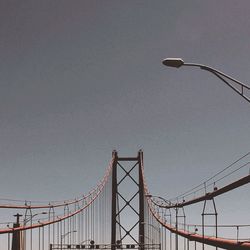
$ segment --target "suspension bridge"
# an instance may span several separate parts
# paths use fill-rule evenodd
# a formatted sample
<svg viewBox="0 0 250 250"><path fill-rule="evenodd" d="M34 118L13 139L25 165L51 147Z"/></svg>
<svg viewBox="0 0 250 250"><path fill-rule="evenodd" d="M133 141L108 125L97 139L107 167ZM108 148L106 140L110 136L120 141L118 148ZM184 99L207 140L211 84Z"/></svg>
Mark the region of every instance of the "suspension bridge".
<svg viewBox="0 0 250 250"><path fill-rule="evenodd" d="M113 151L111 160L102 180L88 193L79 197L67 200L45 202L12 200L0 199L1 212L10 211L15 214L15 222L1 222L0 233L0 250L36 250L91 249L108 249L112 250L121 249L159 250L224 249L250 249L250 225L244 224L230 224L224 225L218 224L219 212L216 205L216 199L223 199L223 194L242 187L245 193L250 181L250 175L247 170L235 178L231 178L233 174L237 173L241 170L249 169L250 161L244 161L250 154L249 152L201 184L172 199L167 199L150 193L146 183L143 159L143 152L139 151L136 157L120 157L117 152ZM202 208L196 216L200 218L201 224L189 224L188 215L186 209L200 203ZM224 233L231 229L230 233Z"/></svg>

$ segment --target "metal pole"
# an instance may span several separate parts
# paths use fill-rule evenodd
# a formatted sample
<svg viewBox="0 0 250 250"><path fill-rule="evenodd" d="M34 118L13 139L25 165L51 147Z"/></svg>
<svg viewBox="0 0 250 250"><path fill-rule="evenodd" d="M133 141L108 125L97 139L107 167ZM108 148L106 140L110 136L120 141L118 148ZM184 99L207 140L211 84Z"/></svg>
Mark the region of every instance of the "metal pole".
<svg viewBox="0 0 250 250"><path fill-rule="evenodd" d="M62 250L62 246L63 238L61 235L60 244L61 250Z"/></svg>
<svg viewBox="0 0 250 250"><path fill-rule="evenodd" d="M250 103L250 98L245 95L244 93L244 89L250 90L250 86L249 86L222 72L216 69L206 65L195 63L184 63L184 61L180 58L165 58L162 63L166 66L168 66L178 68L182 66L185 66L198 67L203 70L205 70L213 74L221 80L236 92L247 101ZM234 85L227 81L228 79L236 84L237 84L238 88L237 89Z"/></svg>
<svg viewBox="0 0 250 250"><path fill-rule="evenodd" d="M176 227L175 242L175 249L178 250L178 233L177 235L178 227L178 207L175 208L176 216Z"/></svg>
<svg viewBox="0 0 250 250"><path fill-rule="evenodd" d="M143 173L142 168L143 156L143 152L141 151L138 152L139 171L139 235L140 235L139 239L140 249L143 250L144 250L145 237L144 222L144 192Z"/></svg>
<svg viewBox="0 0 250 250"><path fill-rule="evenodd" d="M115 250L116 248L116 221L117 203L117 164L118 158L116 150L115 152L114 150L112 154L114 159L114 160L112 168L112 199L111 224L111 250Z"/></svg>

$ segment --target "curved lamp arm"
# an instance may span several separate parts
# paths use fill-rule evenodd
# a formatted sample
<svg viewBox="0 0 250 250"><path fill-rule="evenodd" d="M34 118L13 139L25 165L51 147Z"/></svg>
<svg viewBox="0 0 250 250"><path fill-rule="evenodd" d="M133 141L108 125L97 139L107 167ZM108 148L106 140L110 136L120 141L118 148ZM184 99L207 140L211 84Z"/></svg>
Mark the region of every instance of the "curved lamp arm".
<svg viewBox="0 0 250 250"><path fill-rule="evenodd" d="M200 69L208 71L212 73L225 83L241 96L247 101L250 103L250 98L245 95L244 91L245 89L250 90L250 86L249 86L245 84L218 70L208 66L200 64L194 63L186 63L180 58L167 58L162 61L162 62L165 66L178 68L182 66L188 66L195 67L199 67ZM239 89L234 86L229 82L226 79L230 80L235 83L241 88Z"/></svg>

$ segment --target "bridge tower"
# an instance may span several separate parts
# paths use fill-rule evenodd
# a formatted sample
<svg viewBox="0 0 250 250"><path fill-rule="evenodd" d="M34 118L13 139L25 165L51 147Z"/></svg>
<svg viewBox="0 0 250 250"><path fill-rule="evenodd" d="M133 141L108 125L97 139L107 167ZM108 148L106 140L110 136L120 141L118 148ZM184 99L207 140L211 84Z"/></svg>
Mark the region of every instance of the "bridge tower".
<svg viewBox="0 0 250 250"><path fill-rule="evenodd" d="M120 248L121 244L128 239L134 243L126 246L128 248L134 248L135 246L141 250L144 250L145 237L144 220L144 197L143 168L143 152L139 150L137 157L118 157L117 151L113 151L113 157L114 159L112 171L112 203L111 226L111 250L115 250L116 248ZM134 193L128 197L124 197L123 190L119 187L128 179L134 183L135 188ZM124 216L123 213L126 208L130 209L137 219L133 221L132 226L127 226L123 224L122 220ZM132 235L132 231L138 227L138 236L136 237ZM132 205L132 202L136 202L137 206ZM129 217L124 219L129 220Z"/></svg>
<svg viewBox="0 0 250 250"><path fill-rule="evenodd" d="M22 232L20 231L17 231L13 232L12 242L12 246L11 250L22 250ZM14 215L17 219L16 223L14 223L13 228L21 227L20 226L20 218L22 215L18 213L15 215Z"/></svg>

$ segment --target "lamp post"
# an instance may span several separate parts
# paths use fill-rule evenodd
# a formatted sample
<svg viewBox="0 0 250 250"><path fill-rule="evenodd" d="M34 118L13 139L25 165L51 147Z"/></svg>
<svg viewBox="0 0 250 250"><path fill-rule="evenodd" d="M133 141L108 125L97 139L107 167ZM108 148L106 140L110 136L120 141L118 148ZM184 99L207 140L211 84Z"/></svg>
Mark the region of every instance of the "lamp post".
<svg viewBox="0 0 250 250"><path fill-rule="evenodd" d="M216 69L206 65L195 63L186 63L180 58L167 58L162 61L163 65L170 67L181 68L179 67L185 66L198 67L203 70L209 71L221 80L236 92L241 96L247 101L250 103L250 98L246 96L245 92L243 91L248 90L250 90L250 86L247 85L241 82L222 72ZM233 85L229 82L226 80L229 80L235 83L238 87L238 88Z"/></svg>
<svg viewBox="0 0 250 250"><path fill-rule="evenodd" d="M32 220L35 216L40 215L44 215L48 213L44 211L44 212L29 215L29 218L28 216L25 212L25 217L23 221L23 222L24 228L29 221L32 226ZM26 249L26 230L24 230L23 235L23 248ZM30 245L31 250L32 250L32 228L30 231L31 243L30 242L31 246Z"/></svg>
<svg viewBox="0 0 250 250"><path fill-rule="evenodd" d="M88 242L91 244L89 246L91 249L94 248L94 244L95 244L94 240L88 239L85 240L80 243L80 245L86 244L84 243ZM85 246L84 245L84 247L85 247Z"/></svg>
<svg viewBox="0 0 250 250"><path fill-rule="evenodd" d="M25 226L30 220L32 225L32 220L35 216L40 215L44 215L48 214L48 213L44 211L45 212L38 213L31 215L27 218L27 216L26 214L23 222L24 226Z"/></svg>
<svg viewBox="0 0 250 250"><path fill-rule="evenodd" d="M70 231L62 235L61 236L61 243L60 241L61 250L62 250L62 243L64 238L68 235L72 233L78 232L75 230L72 231Z"/></svg>
<svg viewBox="0 0 250 250"><path fill-rule="evenodd" d="M90 239L88 239L83 241L79 244L82 244L86 242L91 242L89 243L93 245L94 243L94 241Z"/></svg>

